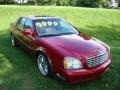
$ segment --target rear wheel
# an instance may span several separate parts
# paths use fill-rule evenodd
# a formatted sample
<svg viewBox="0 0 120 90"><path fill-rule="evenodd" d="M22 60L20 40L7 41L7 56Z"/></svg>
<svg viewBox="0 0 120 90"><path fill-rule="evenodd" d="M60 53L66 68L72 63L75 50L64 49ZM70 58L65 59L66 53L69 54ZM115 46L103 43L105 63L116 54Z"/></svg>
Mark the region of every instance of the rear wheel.
<svg viewBox="0 0 120 90"><path fill-rule="evenodd" d="M43 76L51 76L52 74L52 72L50 64L46 55L41 53L40 53L37 58L38 67L40 72Z"/></svg>
<svg viewBox="0 0 120 90"><path fill-rule="evenodd" d="M13 47L16 47L17 46L15 38L12 34L11 37L11 43Z"/></svg>

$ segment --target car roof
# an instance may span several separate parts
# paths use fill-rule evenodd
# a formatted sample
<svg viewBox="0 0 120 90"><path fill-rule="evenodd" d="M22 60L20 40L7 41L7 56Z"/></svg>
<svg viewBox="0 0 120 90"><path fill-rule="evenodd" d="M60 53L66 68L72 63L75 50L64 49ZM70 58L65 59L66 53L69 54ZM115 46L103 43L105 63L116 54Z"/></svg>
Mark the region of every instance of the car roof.
<svg viewBox="0 0 120 90"><path fill-rule="evenodd" d="M39 15L29 15L25 16L22 16L28 18L32 20L45 19L62 19L60 17L52 16Z"/></svg>

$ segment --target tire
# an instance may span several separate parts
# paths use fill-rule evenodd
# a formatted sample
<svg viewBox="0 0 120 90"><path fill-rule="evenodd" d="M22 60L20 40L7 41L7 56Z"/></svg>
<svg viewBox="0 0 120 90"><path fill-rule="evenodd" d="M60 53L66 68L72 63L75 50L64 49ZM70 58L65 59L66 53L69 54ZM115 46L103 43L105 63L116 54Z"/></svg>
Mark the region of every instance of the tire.
<svg viewBox="0 0 120 90"><path fill-rule="evenodd" d="M16 47L17 46L15 38L12 34L11 37L11 43L13 47Z"/></svg>
<svg viewBox="0 0 120 90"><path fill-rule="evenodd" d="M42 53L39 53L37 57L37 61L39 70L42 75L45 76L52 76L52 70L50 64L46 55Z"/></svg>

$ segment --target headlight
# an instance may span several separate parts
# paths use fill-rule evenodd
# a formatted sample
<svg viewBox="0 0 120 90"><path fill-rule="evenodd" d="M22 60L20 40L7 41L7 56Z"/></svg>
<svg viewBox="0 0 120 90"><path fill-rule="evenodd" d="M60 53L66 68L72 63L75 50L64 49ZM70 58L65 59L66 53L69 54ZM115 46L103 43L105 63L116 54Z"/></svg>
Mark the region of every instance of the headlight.
<svg viewBox="0 0 120 90"><path fill-rule="evenodd" d="M65 57L64 60L64 68L67 69L79 69L83 68L82 62L78 59L73 57Z"/></svg>

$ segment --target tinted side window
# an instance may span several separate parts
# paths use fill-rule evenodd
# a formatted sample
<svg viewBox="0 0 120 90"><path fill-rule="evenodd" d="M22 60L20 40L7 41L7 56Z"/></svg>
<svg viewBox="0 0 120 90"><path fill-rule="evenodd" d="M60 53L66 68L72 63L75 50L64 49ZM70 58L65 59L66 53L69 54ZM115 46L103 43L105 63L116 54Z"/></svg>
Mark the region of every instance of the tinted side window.
<svg viewBox="0 0 120 90"><path fill-rule="evenodd" d="M23 30L23 28L26 18L20 18L17 23L16 25L17 29L22 30Z"/></svg>
<svg viewBox="0 0 120 90"><path fill-rule="evenodd" d="M27 18L24 25L24 29L31 29L32 27L32 20L28 19Z"/></svg>

